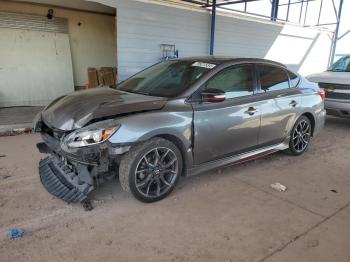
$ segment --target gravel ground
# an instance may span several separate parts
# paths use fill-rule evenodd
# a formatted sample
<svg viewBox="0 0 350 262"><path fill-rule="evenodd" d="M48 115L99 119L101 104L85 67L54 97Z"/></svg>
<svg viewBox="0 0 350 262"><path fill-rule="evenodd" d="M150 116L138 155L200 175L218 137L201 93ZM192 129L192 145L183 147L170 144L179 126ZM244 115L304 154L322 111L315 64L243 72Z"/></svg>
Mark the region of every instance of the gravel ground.
<svg viewBox="0 0 350 262"><path fill-rule="evenodd" d="M247 163L224 170L221 174L213 171L194 177L183 178L174 192L165 200L151 204L140 203L127 193L122 191L118 181L112 181L93 193L94 211L85 212L80 205L68 205L48 194L39 182L37 167L41 155L37 152L35 145L41 138L37 134L8 137L0 137L0 261L138 261L217 261L232 262L249 261L308 262L313 261L350 262L350 142L350 120L328 118L326 128L314 139L308 151L302 157L293 157L278 153ZM21 227L27 231L23 238L15 240L7 240L6 233L12 227ZM277 192L270 188L270 184L278 181L289 188L286 192Z"/></svg>

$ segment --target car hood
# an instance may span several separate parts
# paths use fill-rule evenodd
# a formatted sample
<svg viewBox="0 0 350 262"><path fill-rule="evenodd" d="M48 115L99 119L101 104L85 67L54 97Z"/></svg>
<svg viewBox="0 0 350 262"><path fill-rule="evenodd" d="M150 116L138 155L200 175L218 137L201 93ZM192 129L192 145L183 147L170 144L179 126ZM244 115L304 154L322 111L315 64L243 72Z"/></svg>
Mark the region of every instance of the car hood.
<svg viewBox="0 0 350 262"><path fill-rule="evenodd" d="M321 83L326 83L339 84L350 85L350 72L339 72L325 71L325 72L313 74L307 76L307 79L312 82Z"/></svg>
<svg viewBox="0 0 350 262"><path fill-rule="evenodd" d="M68 131L80 128L91 122L92 120L110 118L125 114L143 111L158 110L164 106L166 102L166 98L155 97L119 91L111 88L97 88L84 91L78 91L59 98L55 100L44 109L41 115L42 120L49 126L53 128L65 131Z"/></svg>

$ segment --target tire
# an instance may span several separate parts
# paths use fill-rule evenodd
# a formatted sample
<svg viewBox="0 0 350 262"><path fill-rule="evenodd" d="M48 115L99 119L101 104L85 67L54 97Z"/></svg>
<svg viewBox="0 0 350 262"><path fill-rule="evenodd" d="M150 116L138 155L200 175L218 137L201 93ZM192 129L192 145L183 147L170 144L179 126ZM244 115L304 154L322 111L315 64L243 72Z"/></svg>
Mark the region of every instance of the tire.
<svg viewBox="0 0 350 262"><path fill-rule="evenodd" d="M171 142L165 139L156 137L133 147L122 157L119 168L119 178L122 188L126 191L132 193L134 197L143 202L148 203L158 201L164 198L172 192L176 185L182 172L183 164L182 156L180 150Z"/></svg>
<svg viewBox="0 0 350 262"><path fill-rule="evenodd" d="M290 137L289 148L285 151L287 154L297 156L303 154L307 149L310 143L312 131L312 127L309 118L305 116L301 116L296 122L290 134Z"/></svg>

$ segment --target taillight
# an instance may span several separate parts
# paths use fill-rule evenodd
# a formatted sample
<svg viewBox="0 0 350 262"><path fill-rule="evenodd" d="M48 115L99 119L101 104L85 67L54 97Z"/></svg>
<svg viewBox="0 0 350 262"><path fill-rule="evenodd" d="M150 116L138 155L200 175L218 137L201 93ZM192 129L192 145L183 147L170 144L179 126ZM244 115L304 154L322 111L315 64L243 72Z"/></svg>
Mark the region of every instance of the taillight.
<svg viewBox="0 0 350 262"><path fill-rule="evenodd" d="M325 100L325 91L322 89L321 88L318 92L318 93L322 100Z"/></svg>

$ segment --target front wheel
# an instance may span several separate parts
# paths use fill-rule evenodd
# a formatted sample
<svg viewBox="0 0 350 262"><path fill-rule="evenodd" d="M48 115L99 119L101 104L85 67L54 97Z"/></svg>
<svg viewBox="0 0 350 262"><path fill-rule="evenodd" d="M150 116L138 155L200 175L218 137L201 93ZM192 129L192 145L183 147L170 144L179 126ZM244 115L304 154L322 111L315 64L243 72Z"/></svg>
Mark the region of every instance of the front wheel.
<svg viewBox="0 0 350 262"><path fill-rule="evenodd" d="M179 149L171 142L162 138L153 138L130 149L130 150L121 160L119 170L119 179L123 189L130 192L139 200L143 202L154 202L162 199L169 195L174 188L181 174L183 165L182 156Z"/></svg>
<svg viewBox="0 0 350 262"><path fill-rule="evenodd" d="M311 138L312 127L309 119L305 116L301 116L296 122L291 132L289 145L289 149L286 150L286 152L292 155L300 155L304 153L308 147L310 142Z"/></svg>

